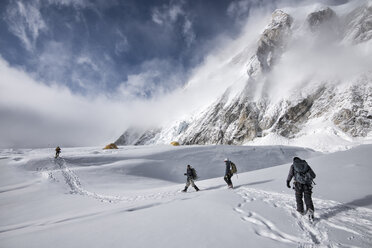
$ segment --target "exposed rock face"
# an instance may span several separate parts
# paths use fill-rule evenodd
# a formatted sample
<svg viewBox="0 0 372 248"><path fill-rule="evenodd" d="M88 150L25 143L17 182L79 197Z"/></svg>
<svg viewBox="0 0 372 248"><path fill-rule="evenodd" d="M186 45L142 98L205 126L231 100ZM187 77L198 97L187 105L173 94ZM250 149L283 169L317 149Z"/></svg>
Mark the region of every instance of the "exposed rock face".
<svg viewBox="0 0 372 248"><path fill-rule="evenodd" d="M173 126L162 129L156 129L138 133L134 136L124 133L120 140L119 144L137 144L168 143L175 140L184 145L197 144L241 144L266 135L272 133L288 139L294 138L298 135L302 135L301 131L312 121L322 120L336 129L352 137L364 137L370 134L372 127L372 71L367 71L357 75L355 81L346 83L347 87L334 82L321 81L307 88L305 94L300 86L293 96L284 95L282 99L274 102L267 95L262 94L260 98L254 97L254 93L260 86L265 86L266 75L271 72L280 61L288 46L294 32L293 27L293 18L279 9L272 14L272 20L260 36L254 55L247 56L247 79L244 88L233 96L229 95L229 89L213 104L209 106L192 119L180 121ZM372 38L372 5L367 5L368 8L355 10L341 20L331 8L324 8L309 14L306 19L305 28L310 35L320 39L330 32L337 32L336 38L331 42L343 42L347 37L353 39L353 43L365 42ZM296 25L301 27L303 23ZM243 59L240 55L239 60Z"/></svg>
<svg viewBox="0 0 372 248"><path fill-rule="evenodd" d="M346 28L344 30L344 36L346 41L350 41L353 43L359 43L367 41L372 38L372 3L370 2L363 6L359 7L348 15L345 19L344 24Z"/></svg>
<svg viewBox="0 0 372 248"><path fill-rule="evenodd" d="M339 18L331 8L327 7L311 13L307 16L306 23L309 28L313 34L317 36L318 42L330 43L331 42L337 42L341 34L340 27L341 29Z"/></svg>
<svg viewBox="0 0 372 248"><path fill-rule="evenodd" d="M182 136L181 142L185 144L237 144L242 142L245 140L250 140L257 136L260 131L258 116L260 111L254 103L244 103L234 102L226 108L224 108L224 101L221 102L208 111L203 118L205 121L200 125L191 125L188 134Z"/></svg>
<svg viewBox="0 0 372 248"><path fill-rule="evenodd" d="M344 132L349 134L354 137L365 137L372 128L372 115L371 111L372 107L372 86L354 86L350 88L350 107L348 108L344 107L334 114L333 119L334 124L338 126Z"/></svg>
<svg viewBox="0 0 372 248"><path fill-rule="evenodd" d="M328 23L334 20L336 16L335 12L331 9L328 7L326 8L325 8L315 12L309 14L307 18L307 22L309 26L312 30L315 30L326 23Z"/></svg>
<svg viewBox="0 0 372 248"><path fill-rule="evenodd" d="M334 124L344 132L354 137L365 137L372 128L372 89L371 85L359 86L352 86L340 95L335 88L328 89L323 86L316 89L310 94L299 102L281 102L277 107L277 111L269 112L268 104L264 100L257 102L247 101L236 101L226 106L223 98L219 103L215 105L200 118L201 122L190 123L190 128L184 133L178 136L181 144L240 144L254 139L254 138L263 136L269 132L273 132L287 138L293 138L298 134L310 119L328 116L332 120ZM351 106L351 108L346 108L346 106Z"/></svg>
<svg viewBox="0 0 372 248"><path fill-rule="evenodd" d="M272 15L272 20L271 22L264 31L260 38L258 42L258 47L255 55L251 59L251 64L248 70L248 75L254 78L263 73L269 71L272 66L284 50L287 39L290 37L291 32L290 28L293 21L292 17L280 10L276 10Z"/></svg>

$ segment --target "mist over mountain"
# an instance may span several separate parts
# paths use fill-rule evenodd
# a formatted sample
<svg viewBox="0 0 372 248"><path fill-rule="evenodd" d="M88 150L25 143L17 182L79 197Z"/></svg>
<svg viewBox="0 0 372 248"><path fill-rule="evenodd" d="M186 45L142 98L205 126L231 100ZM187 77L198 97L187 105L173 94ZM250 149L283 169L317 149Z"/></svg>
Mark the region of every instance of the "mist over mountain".
<svg viewBox="0 0 372 248"><path fill-rule="evenodd" d="M345 4L334 6L315 4L287 7L275 10L269 17L261 14L251 16L241 36L237 39L230 42L218 52L209 56L204 65L197 69L185 87L179 93L172 96L181 101L192 95L196 100L191 100L187 110L180 107L179 111L184 114L170 123L166 120L160 125L156 125L151 128L140 128L134 125L115 142L120 145L137 145L166 143L177 141L184 145L197 144L289 144L306 146L322 150L334 150L346 148L356 143L370 142L371 138L372 120L372 27L372 3L367 1L352 1Z"/></svg>

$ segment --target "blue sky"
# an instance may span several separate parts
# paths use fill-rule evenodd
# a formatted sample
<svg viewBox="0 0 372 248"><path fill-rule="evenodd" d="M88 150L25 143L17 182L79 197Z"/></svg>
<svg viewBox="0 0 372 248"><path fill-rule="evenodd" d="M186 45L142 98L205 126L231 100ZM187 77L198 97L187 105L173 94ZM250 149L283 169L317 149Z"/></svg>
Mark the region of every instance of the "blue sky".
<svg viewBox="0 0 372 248"><path fill-rule="evenodd" d="M97 0L93 1L79 0L5 0L0 3L1 16L0 23L0 55L12 66L22 68L39 81L48 84L56 83L66 85L75 93L83 94L112 93L121 85L128 81L128 76L150 71L154 72L146 77L146 83L128 88L129 94L139 97L150 97L158 92L170 91L184 84L190 70L198 65L206 54L213 49L213 40L220 35L236 36L241 26L241 20L245 18L251 5L260 5L260 1L196 0L192 1L180 0L160 0L156 1L142 0Z"/></svg>

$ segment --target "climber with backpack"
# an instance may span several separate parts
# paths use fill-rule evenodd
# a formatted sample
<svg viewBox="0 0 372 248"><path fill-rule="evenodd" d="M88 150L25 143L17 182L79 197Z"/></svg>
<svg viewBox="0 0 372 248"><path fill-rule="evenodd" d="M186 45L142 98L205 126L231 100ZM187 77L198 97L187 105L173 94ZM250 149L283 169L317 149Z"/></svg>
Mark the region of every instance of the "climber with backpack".
<svg viewBox="0 0 372 248"><path fill-rule="evenodd" d="M237 173L237 169L235 164L227 158L224 159L224 160L226 167L224 179L228 186L228 188L233 188L233 184L232 183L231 178L235 172L236 173Z"/></svg>
<svg viewBox="0 0 372 248"><path fill-rule="evenodd" d="M187 165L187 169L186 173L183 174L186 176L187 176L187 180L186 185L183 191L181 192L187 192L187 190L190 185L190 184L194 187L196 191L199 191L199 188L195 185L194 180L196 180L198 177L195 169L193 168L189 165Z"/></svg>
<svg viewBox="0 0 372 248"><path fill-rule="evenodd" d="M294 182L293 187L295 191L296 200L297 206L297 210L300 214L304 215L308 215L310 220L314 220L314 207L312 199L312 189L313 179L317 176L306 161L294 156L293 163L290 168L288 176L286 183L288 188L291 188L290 182L294 177ZM306 213L304 210L303 197L306 205Z"/></svg>
<svg viewBox="0 0 372 248"><path fill-rule="evenodd" d="M55 152L55 158L58 158L61 151L61 149L58 145L55 150L56 154Z"/></svg>

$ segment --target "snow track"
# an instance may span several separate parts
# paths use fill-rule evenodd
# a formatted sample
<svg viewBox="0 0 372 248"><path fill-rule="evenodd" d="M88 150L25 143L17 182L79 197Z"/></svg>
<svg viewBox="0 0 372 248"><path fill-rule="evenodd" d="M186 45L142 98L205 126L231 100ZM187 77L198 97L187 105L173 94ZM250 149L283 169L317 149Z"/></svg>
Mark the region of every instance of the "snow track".
<svg viewBox="0 0 372 248"><path fill-rule="evenodd" d="M253 230L257 235L274 240L279 242L297 244L297 247L372 247L372 210L364 208L350 206L329 200L314 199L314 203L316 210L315 219L313 223L308 220L306 216L302 216L296 212L295 197L291 195L243 187L236 191L244 200L233 210L241 215L241 219L251 224ZM294 225L292 226L299 235L289 234L283 231L289 228L282 228L282 230L278 227L281 223L276 224L268 219L272 219L271 213L275 209L280 211L282 215L287 215L290 221L293 219ZM248 210L250 204L254 203L259 204L263 204L262 208L268 208L269 211L263 211L267 215L271 215L266 217L259 213ZM344 240L333 240L334 233L339 233L343 233Z"/></svg>
<svg viewBox="0 0 372 248"><path fill-rule="evenodd" d="M245 187L238 188L235 192L242 198L242 202L235 207L234 211L240 215L241 220L249 224L255 234L261 237L270 239L290 246L305 247L371 247L372 243L372 210L360 207L355 207L329 200L313 199L316 210L314 222L310 222L307 217L297 213L295 199L294 195L267 191ZM67 162L62 158L54 159L54 164L58 166L58 170L44 170L43 173L47 173L48 177L58 182L58 172L70 189L70 193L91 197L103 202L114 203L126 202L127 203L148 200L159 200L159 202L148 205L139 205L129 208L124 211L131 212L159 205L177 200L181 194L179 190L170 190L157 193L153 193L130 196L131 197L120 196L104 195L89 191L83 188L80 180L73 170L70 169ZM288 223L284 224L279 222L277 217L278 213L282 220L284 215ZM208 189L225 190L225 187L213 187ZM289 231L286 225L290 225Z"/></svg>
<svg viewBox="0 0 372 248"><path fill-rule="evenodd" d="M94 192L89 191L83 188L79 177L67 166L67 162L63 158L59 157L60 158L55 159L54 163L60 168L56 171L51 170L45 171L47 173L49 178L55 181L58 181L57 177L58 177L55 173L60 171L66 183L70 188L70 194L77 194L86 196L91 197L103 202L115 203L124 202L132 202L140 200L157 200L176 196L176 195L180 194L180 190L174 191L170 191L153 194L142 195L138 195L130 197L120 196L105 195Z"/></svg>

